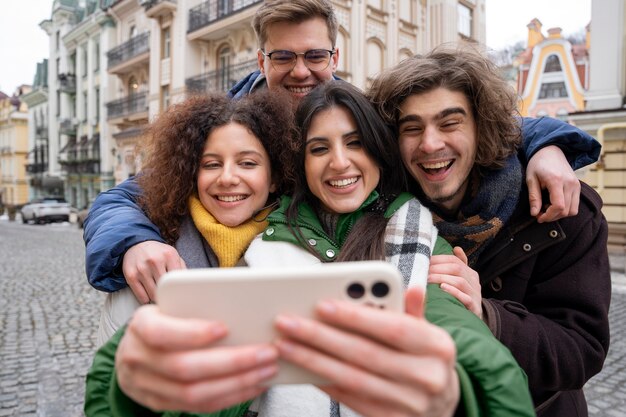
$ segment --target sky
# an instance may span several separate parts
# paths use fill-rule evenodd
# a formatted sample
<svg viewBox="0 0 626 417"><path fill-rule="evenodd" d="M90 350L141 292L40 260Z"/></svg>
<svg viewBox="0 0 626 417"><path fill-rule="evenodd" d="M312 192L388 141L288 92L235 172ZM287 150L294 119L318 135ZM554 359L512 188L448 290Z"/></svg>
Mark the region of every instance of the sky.
<svg viewBox="0 0 626 417"><path fill-rule="evenodd" d="M47 35L39 26L40 22L51 17L52 0L0 0L0 91L11 96L19 85L33 83L37 63L48 57L49 39ZM591 14L591 0L486 0L487 25L487 46L497 50L527 38L527 25L535 16L542 22L545 35L548 28L562 27L564 35L575 34L590 22Z"/></svg>

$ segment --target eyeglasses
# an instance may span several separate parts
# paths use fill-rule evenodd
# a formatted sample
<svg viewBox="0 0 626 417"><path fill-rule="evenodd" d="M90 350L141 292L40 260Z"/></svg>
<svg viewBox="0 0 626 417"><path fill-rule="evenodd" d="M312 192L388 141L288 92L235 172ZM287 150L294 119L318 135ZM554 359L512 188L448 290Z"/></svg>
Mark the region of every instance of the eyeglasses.
<svg viewBox="0 0 626 417"><path fill-rule="evenodd" d="M298 53L286 50L277 50L267 53L261 50L262 55L269 58L272 66L276 71L283 72L289 72L295 67L298 54L303 56L305 66L312 71L321 71L326 69L329 65L331 57L337 52L335 50L317 49L313 49L307 51Z"/></svg>

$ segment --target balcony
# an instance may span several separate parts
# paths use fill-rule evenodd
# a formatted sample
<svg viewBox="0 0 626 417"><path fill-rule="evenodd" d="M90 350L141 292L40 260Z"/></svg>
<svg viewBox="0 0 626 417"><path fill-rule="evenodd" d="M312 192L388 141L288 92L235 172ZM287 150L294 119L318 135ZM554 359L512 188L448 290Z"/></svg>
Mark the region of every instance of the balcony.
<svg viewBox="0 0 626 417"><path fill-rule="evenodd" d="M106 103L107 111L107 119L109 120L119 118L128 118L133 115L145 113L145 117L147 117L148 106L147 101L147 93L137 93L124 98Z"/></svg>
<svg viewBox="0 0 626 417"><path fill-rule="evenodd" d="M147 64L149 59L149 32L145 32L132 38L126 42L114 48L107 52L108 65L107 68L108 72L114 74L122 74L132 71L135 67Z"/></svg>
<svg viewBox="0 0 626 417"><path fill-rule="evenodd" d="M262 0L208 0L189 10L188 33L196 32L219 21L230 21L220 27L213 30L204 30L198 35L194 34L190 39L195 39L199 37L205 38L204 32L212 32L224 30L226 26L240 25L249 27L251 18L254 12L251 7L262 3ZM221 33L216 36L223 36ZM240 13L245 11L249 13Z"/></svg>
<svg viewBox="0 0 626 417"><path fill-rule="evenodd" d="M76 136L77 122L75 119L62 119L60 122L59 126L59 130L60 134L71 136Z"/></svg>
<svg viewBox="0 0 626 417"><path fill-rule="evenodd" d="M27 164L26 167L26 172L30 174L39 174L47 171L47 163L35 163L31 164Z"/></svg>
<svg viewBox="0 0 626 417"><path fill-rule="evenodd" d="M176 11L177 7L177 0L143 0L139 2L144 8L147 16L150 18L154 18L156 19L170 15L171 15Z"/></svg>
<svg viewBox="0 0 626 417"><path fill-rule="evenodd" d="M76 79L74 74L67 74L63 73L58 75L59 89L62 92L70 94L76 94Z"/></svg>
<svg viewBox="0 0 626 417"><path fill-rule="evenodd" d="M251 60L196 76L187 78L185 82L187 91L195 93L203 93L215 91L227 91L239 80L251 72L255 71L258 67L257 60Z"/></svg>

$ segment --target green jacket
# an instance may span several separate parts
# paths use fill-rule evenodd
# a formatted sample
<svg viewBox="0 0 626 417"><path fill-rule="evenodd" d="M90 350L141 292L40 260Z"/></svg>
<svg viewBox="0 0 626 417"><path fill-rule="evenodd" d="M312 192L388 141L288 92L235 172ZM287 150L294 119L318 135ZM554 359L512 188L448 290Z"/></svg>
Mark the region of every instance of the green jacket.
<svg viewBox="0 0 626 417"><path fill-rule="evenodd" d="M486 325L455 298L441 290L437 284L428 284L426 295L426 319L441 327L451 335L457 347L457 362L456 369L460 380L461 398L458 415L473 416L522 417L535 415L527 384L526 376L513 358L508 349L495 339ZM200 414L177 412L155 413L133 402L119 388L114 370L115 351L124 332L123 328L97 352L92 366L87 376L85 411L86 417L107 416L154 416L173 417L177 416L242 417L251 402L239 404L216 413ZM300 214L297 223L306 241L313 239L319 242L314 246L324 253L331 247L339 250L345 236L327 237L313 211L306 207ZM262 239L278 241L286 240L302 246L293 236L286 225L284 211L290 199L283 199L281 206L268 219L270 223ZM337 235L346 234L361 213L341 217ZM389 208L385 214L390 218L409 201L417 202L410 197L402 194ZM445 240L437 238L431 254L452 254L452 248ZM101 394L108 391L108 404L102 404ZM376 198L365 201L364 209Z"/></svg>

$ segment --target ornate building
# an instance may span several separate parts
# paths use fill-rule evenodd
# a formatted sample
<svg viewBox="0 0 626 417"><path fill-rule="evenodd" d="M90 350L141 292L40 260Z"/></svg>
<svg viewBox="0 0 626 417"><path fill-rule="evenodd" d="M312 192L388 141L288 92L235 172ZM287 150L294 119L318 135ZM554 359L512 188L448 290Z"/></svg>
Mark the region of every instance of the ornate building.
<svg viewBox="0 0 626 417"><path fill-rule="evenodd" d="M14 94L10 97L0 91L0 202L4 205L12 206L21 205L28 201L28 184L26 176L26 171L28 148L28 114L26 104L21 101L22 95L29 92L30 86L24 86L18 88Z"/></svg>
<svg viewBox="0 0 626 417"><path fill-rule="evenodd" d="M548 29L548 37L543 36L541 22L537 19L533 19L528 25L528 36L527 47L521 54L517 56L515 64L518 68L517 89L521 96L520 105L520 113L525 116L545 116L558 117L565 120L568 114L584 109L584 94L588 86L589 64L588 45L589 35L586 43L572 45L567 39L563 38L560 27Z"/></svg>
<svg viewBox="0 0 626 417"><path fill-rule="evenodd" d="M259 0L54 0L51 18L41 24L51 38L48 77L49 113L49 174L63 177L66 199L76 207L83 207L98 193L136 173L140 168L136 150L137 141L148 122L171 103L179 101L191 93L213 90L227 90L239 79L257 68L256 53L258 47L251 25L251 18L263 2ZM334 0L339 24L337 46L340 51L339 76L362 88L366 87L372 76L411 54L427 51L438 44L465 39L485 43L485 0Z"/></svg>

